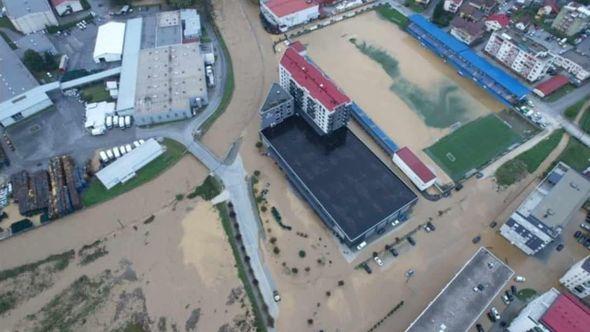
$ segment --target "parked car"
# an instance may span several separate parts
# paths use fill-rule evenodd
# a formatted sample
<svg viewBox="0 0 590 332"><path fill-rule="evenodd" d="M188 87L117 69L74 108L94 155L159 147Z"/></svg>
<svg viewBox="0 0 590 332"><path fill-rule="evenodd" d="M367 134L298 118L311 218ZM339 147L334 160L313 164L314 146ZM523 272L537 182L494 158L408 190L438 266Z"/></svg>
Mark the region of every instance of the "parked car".
<svg viewBox="0 0 590 332"><path fill-rule="evenodd" d="M132 147L131 144L126 144L125 147L126 152L128 153L132 151Z"/></svg>
<svg viewBox="0 0 590 332"><path fill-rule="evenodd" d="M382 260L377 256L375 256L374 259L376 263L380 266L383 266L384 264Z"/></svg>
<svg viewBox="0 0 590 332"><path fill-rule="evenodd" d="M580 231L576 231L574 234L574 238L578 239L579 238L582 236L582 232Z"/></svg>
<svg viewBox="0 0 590 332"><path fill-rule="evenodd" d="M394 248L390 248L389 251L394 257L397 257L399 255L398 251Z"/></svg>
<svg viewBox="0 0 590 332"><path fill-rule="evenodd" d="M514 295L516 295L517 291L517 287L513 285L511 285L510 290L511 290L511 294Z"/></svg>
<svg viewBox="0 0 590 332"><path fill-rule="evenodd" d="M477 236L472 239L472 243L474 244L478 244L476 243L480 242L481 238L481 236L477 235L479 236Z"/></svg>
<svg viewBox="0 0 590 332"><path fill-rule="evenodd" d="M556 248L557 251L561 251L564 247L564 244L560 243Z"/></svg>
<svg viewBox="0 0 590 332"><path fill-rule="evenodd" d="M502 297L502 301L507 305L511 302L510 301L507 295L503 295Z"/></svg>
<svg viewBox="0 0 590 332"><path fill-rule="evenodd" d="M273 293L273 298L275 302L280 302L281 300L281 298L278 291L276 290L274 290Z"/></svg>
<svg viewBox="0 0 590 332"><path fill-rule="evenodd" d="M413 246L417 245L416 244L415 240L410 236L408 236L407 239L409 243Z"/></svg>
<svg viewBox="0 0 590 332"><path fill-rule="evenodd" d="M491 227L489 228L493 228L497 226L497 222L496 221L492 221L489 226Z"/></svg>
<svg viewBox="0 0 590 332"><path fill-rule="evenodd" d="M356 249L357 247L357 250L360 250L364 248L367 244L364 240L363 242L358 245L357 245Z"/></svg>
<svg viewBox="0 0 590 332"><path fill-rule="evenodd" d="M498 311L495 307L492 307L491 310L491 312L494 316L495 320L500 320L501 318L501 317Z"/></svg>
<svg viewBox="0 0 590 332"><path fill-rule="evenodd" d="M484 332L483 326L482 325L478 323L477 325L476 323L476 326L477 332Z"/></svg>
<svg viewBox="0 0 590 332"><path fill-rule="evenodd" d="M580 226L582 228L588 231L590 231L590 225L585 223L581 223Z"/></svg>
<svg viewBox="0 0 590 332"><path fill-rule="evenodd" d="M526 281L526 278L522 276L518 275L514 278L515 283L516 282L520 282L521 283Z"/></svg>
<svg viewBox="0 0 590 332"><path fill-rule="evenodd" d="M363 269L369 274L373 273L372 272L372 270L368 264L364 263L365 264L362 264Z"/></svg>
<svg viewBox="0 0 590 332"><path fill-rule="evenodd" d="M436 229L436 227L429 221L426 223L427 227L428 227L433 231L437 230Z"/></svg>

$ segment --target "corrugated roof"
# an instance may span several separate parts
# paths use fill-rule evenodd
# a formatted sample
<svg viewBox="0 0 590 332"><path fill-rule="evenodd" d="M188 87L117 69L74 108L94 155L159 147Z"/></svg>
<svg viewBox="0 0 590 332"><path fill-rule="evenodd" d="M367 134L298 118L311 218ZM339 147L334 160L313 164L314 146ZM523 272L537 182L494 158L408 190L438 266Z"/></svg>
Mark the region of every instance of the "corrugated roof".
<svg viewBox="0 0 590 332"><path fill-rule="evenodd" d="M338 106L351 102L350 100L319 68L297 52L295 48L289 47L284 54L281 60L280 64L291 74L293 79L308 90L311 96L317 100L327 109L332 112Z"/></svg>
<svg viewBox="0 0 590 332"><path fill-rule="evenodd" d="M502 70L492 65L486 60L475 53L465 44L448 34L430 22L425 18L418 14L409 16L410 21L418 26L425 31L431 36L459 55L472 66L484 73L520 100L530 92L528 88Z"/></svg>
<svg viewBox="0 0 590 332"><path fill-rule="evenodd" d="M53 16L52 10L47 0L3 0L3 3L9 16L18 18L29 14L41 12L45 12L49 11Z"/></svg>
<svg viewBox="0 0 590 332"><path fill-rule="evenodd" d="M541 319L541 322L553 332L588 332L590 329L590 308L589 308L570 294L567 294L559 296L545 313Z"/></svg>
<svg viewBox="0 0 590 332"><path fill-rule="evenodd" d="M117 101L117 111L124 111L134 108L136 83L137 77L139 54L141 44L142 22L142 18L138 17L127 21L125 32L122 66L119 87L119 93Z"/></svg>
<svg viewBox="0 0 590 332"><path fill-rule="evenodd" d="M542 82L535 87L535 89L540 91L546 96L552 93L568 83L569 81L567 77L563 75L557 75L553 77L543 82Z"/></svg>
<svg viewBox="0 0 590 332"><path fill-rule="evenodd" d="M96 173L97 178L101 181L105 188L110 189L119 183L123 183L133 178L140 169L159 156L165 151L165 148L159 144L154 138L148 140L143 144L124 155L103 169Z"/></svg>
<svg viewBox="0 0 590 332"><path fill-rule="evenodd" d="M432 180L436 178L435 174L407 147L404 147L395 152L395 153L425 184Z"/></svg>
<svg viewBox="0 0 590 332"><path fill-rule="evenodd" d="M283 17L318 5L315 1L311 0L270 0L263 4L277 17Z"/></svg>
<svg viewBox="0 0 590 332"><path fill-rule="evenodd" d="M125 23L112 21L102 25L98 27L98 29L93 56L95 58L105 54L122 54L123 50L124 41L125 35Z"/></svg>

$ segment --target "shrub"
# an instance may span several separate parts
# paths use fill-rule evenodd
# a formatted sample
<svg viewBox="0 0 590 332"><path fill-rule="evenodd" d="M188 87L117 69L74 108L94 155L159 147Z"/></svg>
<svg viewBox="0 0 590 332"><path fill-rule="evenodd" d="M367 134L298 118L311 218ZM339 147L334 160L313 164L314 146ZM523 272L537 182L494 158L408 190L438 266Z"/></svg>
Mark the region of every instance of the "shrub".
<svg viewBox="0 0 590 332"><path fill-rule="evenodd" d="M253 173L255 177L259 177L261 174L262 173L258 170L255 170Z"/></svg>
<svg viewBox="0 0 590 332"><path fill-rule="evenodd" d="M295 267L294 266L291 270L291 271L293 274L297 274L298 273L298 269Z"/></svg>
<svg viewBox="0 0 590 332"><path fill-rule="evenodd" d="M257 141L255 145L257 149L258 147L258 149L262 148L263 145L261 141Z"/></svg>
<svg viewBox="0 0 590 332"><path fill-rule="evenodd" d="M341 281L338 281L338 286L343 286L344 285L344 281L343 280L339 280Z"/></svg>
<svg viewBox="0 0 590 332"><path fill-rule="evenodd" d="M268 209L267 208L265 205L262 205L260 208L261 212L263 212L263 213L267 212Z"/></svg>
<svg viewBox="0 0 590 332"><path fill-rule="evenodd" d="M281 254L280 253L280 249L278 247L274 247L273 249L273 253L277 255Z"/></svg>
<svg viewBox="0 0 590 332"><path fill-rule="evenodd" d="M304 250L300 250L298 253L299 257L304 258L306 256L306 252Z"/></svg>

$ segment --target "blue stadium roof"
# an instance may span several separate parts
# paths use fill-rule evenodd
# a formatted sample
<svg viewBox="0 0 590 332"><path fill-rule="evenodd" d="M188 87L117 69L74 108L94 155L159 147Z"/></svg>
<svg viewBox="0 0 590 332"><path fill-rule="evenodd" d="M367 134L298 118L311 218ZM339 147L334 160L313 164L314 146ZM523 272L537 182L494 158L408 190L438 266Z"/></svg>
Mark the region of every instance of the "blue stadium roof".
<svg viewBox="0 0 590 332"><path fill-rule="evenodd" d="M356 103L352 103L351 108L355 119L373 136L378 140L381 146L393 155L398 149L398 147L388 135L384 133L381 129Z"/></svg>
<svg viewBox="0 0 590 332"><path fill-rule="evenodd" d="M429 21L423 16L418 14L415 14L408 17L412 23L414 23L434 37L455 52L459 53L470 48L467 45L461 42L457 39L448 34Z"/></svg>
<svg viewBox="0 0 590 332"><path fill-rule="evenodd" d="M417 14L409 16L410 21L415 24L452 50L460 55L466 61L481 71L485 73L491 78L519 99L527 95L530 91L527 87L501 69L491 64L486 60L471 50L468 46L442 30L422 16Z"/></svg>

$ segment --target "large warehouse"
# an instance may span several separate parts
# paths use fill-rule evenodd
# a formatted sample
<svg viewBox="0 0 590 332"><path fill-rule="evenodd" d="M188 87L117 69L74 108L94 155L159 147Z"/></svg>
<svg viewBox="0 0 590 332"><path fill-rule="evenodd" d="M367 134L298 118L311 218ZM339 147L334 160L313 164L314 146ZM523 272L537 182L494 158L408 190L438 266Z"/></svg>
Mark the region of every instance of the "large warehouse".
<svg viewBox="0 0 590 332"><path fill-rule="evenodd" d="M96 63L105 62L121 61L122 57L125 33L125 23L117 22L112 21L99 26L93 55L93 58Z"/></svg>
<svg viewBox="0 0 590 332"><path fill-rule="evenodd" d="M508 282L514 273L511 268L485 248L481 247L463 266L418 317L411 323L406 332L442 331L449 332L468 332L479 317ZM482 285L483 289L476 292L472 289L477 289L478 285Z"/></svg>
<svg viewBox="0 0 590 332"><path fill-rule="evenodd" d="M417 195L399 178L358 138L345 126L330 135L320 135L304 120L299 116L291 116L280 124L261 130L262 140L270 155L287 175L291 182L331 230L349 246L353 247L365 241L369 241L384 230L388 229L407 219L412 207L417 201Z"/></svg>
<svg viewBox="0 0 590 332"><path fill-rule="evenodd" d="M4 8L5 6L7 16L17 30L25 34L31 33L45 29L50 26L58 26L58 21L52 9L47 0L3 0Z"/></svg>
<svg viewBox="0 0 590 332"><path fill-rule="evenodd" d="M139 69L137 78L136 89L134 118L137 125L147 125L162 122L179 120L192 117L192 110L207 104L207 89L206 85L204 63L199 51L199 43L188 43L141 50L138 65Z"/></svg>
<svg viewBox="0 0 590 332"><path fill-rule="evenodd" d="M204 61L200 48L200 43L183 37L186 30L179 11L172 11L159 13L155 16L128 20L125 28L122 67L120 78L116 112L120 115L132 115L137 125L146 125L184 119L192 117L197 109L208 104L208 95ZM191 26L188 34L193 34L197 26Z"/></svg>
<svg viewBox="0 0 590 332"><path fill-rule="evenodd" d="M560 162L550 172L547 176L521 204L500 229L500 234L511 243L528 255L535 255L558 237L566 225L590 197L590 181L565 164Z"/></svg>
<svg viewBox="0 0 590 332"><path fill-rule="evenodd" d="M40 86L15 53L1 37L0 40L0 124L4 127L11 125L47 108L53 104L46 93L46 86ZM60 83L55 83L56 88Z"/></svg>

